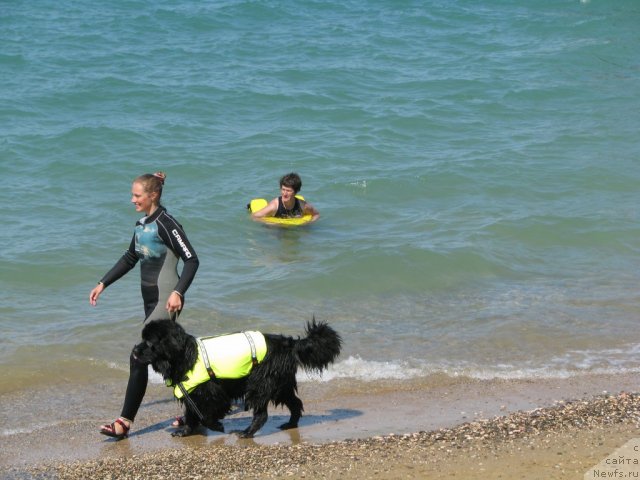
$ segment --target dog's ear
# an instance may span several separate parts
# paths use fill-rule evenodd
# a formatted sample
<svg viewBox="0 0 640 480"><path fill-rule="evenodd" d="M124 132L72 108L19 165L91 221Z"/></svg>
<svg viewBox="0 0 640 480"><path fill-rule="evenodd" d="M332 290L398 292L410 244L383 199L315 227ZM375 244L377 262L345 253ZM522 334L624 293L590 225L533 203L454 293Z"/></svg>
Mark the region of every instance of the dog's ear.
<svg viewBox="0 0 640 480"><path fill-rule="evenodd" d="M179 335L171 335L163 338L164 342L163 343L167 350L171 352L182 352L184 348L185 344L184 339Z"/></svg>

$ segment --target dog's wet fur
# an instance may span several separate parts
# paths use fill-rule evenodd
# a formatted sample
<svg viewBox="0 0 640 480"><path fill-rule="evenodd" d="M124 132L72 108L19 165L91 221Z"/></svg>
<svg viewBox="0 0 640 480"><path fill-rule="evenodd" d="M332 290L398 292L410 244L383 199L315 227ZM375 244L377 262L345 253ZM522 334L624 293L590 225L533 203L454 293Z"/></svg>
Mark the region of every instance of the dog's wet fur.
<svg viewBox="0 0 640 480"><path fill-rule="evenodd" d="M221 421L230 411L233 400L244 399L245 409L254 411L252 421L248 428L237 433L243 438L252 438L268 419L268 403L286 406L290 412L290 419L278 427L283 430L297 427L303 410L303 403L297 395L296 373L298 368L320 372L327 368L339 355L342 343L340 335L325 322L316 322L315 317L306 327L306 337L298 338L275 334L264 334L267 350L264 360L253 368L247 376L239 379L212 379L197 386L189 395L202 415L202 421L184 396L180 399L185 409L184 426L173 433L174 436L189 436L201 424L213 430L225 432ZM142 332L143 342L134 348L134 354L140 361L151 364L154 370L175 385L184 380L198 358L198 349L196 339L185 331L182 326L172 320L155 320L147 323Z"/></svg>

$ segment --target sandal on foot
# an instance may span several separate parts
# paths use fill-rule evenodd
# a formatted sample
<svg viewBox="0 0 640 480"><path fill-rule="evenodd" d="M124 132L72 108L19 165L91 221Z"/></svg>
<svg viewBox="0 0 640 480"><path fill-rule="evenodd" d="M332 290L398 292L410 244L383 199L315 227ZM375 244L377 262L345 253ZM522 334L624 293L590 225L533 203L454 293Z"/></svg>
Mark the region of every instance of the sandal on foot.
<svg viewBox="0 0 640 480"><path fill-rule="evenodd" d="M186 425L185 418L184 416L176 416L174 420L171 425L173 427L181 427L185 425Z"/></svg>
<svg viewBox="0 0 640 480"><path fill-rule="evenodd" d="M120 417L110 424L102 425L100 431L101 434L118 439L119 440L127 437L130 429L130 424L128 427L127 425L122 417ZM116 424L120 425L122 429L122 433L117 433L116 428Z"/></svg>

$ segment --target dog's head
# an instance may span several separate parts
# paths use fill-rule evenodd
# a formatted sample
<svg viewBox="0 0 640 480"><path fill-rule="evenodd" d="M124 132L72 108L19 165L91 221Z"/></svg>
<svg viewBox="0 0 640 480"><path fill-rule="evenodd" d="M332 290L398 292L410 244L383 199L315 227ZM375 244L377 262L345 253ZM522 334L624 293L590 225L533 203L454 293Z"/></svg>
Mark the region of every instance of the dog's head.
<svg viewBox="0 0 640 480"><path fill-rule="evenodd" d="M181 370L187 371L191 368L190 364L193 348L195 341L193 337L185 332L181 325L172 320L163 319L148 322L142 330L142 342L134 347L133 354L141 363L150 363L155 371L162 374L165 379L173 376L174 372Z"/></svg>

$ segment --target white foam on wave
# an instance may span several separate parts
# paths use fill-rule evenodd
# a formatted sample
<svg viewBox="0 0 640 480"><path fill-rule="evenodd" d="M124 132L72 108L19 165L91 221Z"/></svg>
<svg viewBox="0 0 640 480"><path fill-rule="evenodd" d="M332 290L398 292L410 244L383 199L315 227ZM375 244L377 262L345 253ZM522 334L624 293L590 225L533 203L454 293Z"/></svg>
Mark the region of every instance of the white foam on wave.
<svg viewBox="0 0 640 480"><path fill-rule="evenodd" d="M128 370L128 362L125 366L125 363L118 363L95 358L96 357L88 357L87 360L95 366L100 367L106 368L112 370L116 370L121 371Z"/></svg>
<svg viewBox="0 0 640 480"><path fill-rule="evenodd" d="M640 372L640 345L628 350L570 352L562 356L549 359L544 365L522 364L507 364L481 365L470 362L450 363L446 362L434 363L418 359L384 362L367 360L357 356L352 356L331 366L321 374L300 371L297 377L299 382L326 382L337 379L353 379L363 381L375 381L388 379L405 380L436 375L443 375L453 378L468 378L480 380L496 380L559 379L591 374L619 374ZM633 351L637 355L629 355Z"/></svg>
<svg viewBox="0 0 640 480"><path fill-rule="evenodd" d="M616 349L573 351L548 359L544 364L536 365L531 362L516 364L501 363L490 365L483 365L469 361L449 362L444 361L433 363L423 359L412 359L389 361L380 361L363 359L359 356L350 356L329 366L329 368L320 374L299 369L297 376L298 382L327 382L339 379L351 379L363 381L396 380L406 380L435 375L443 375L453 378L468 378L480 380L494 380L559 379L588 374L619 374L640 372L640 344L624 349ZM163 378L149 367L149 382L155 384L164 384Z"/></svg>
<svg viewBox="0 0 640 480"><path fill-rule="evenodd" d="M321 374L309 372L299 371L298 376L298 381L330 381L335 379L350 378L369 381L388 379L408 379L420 376L424 374L423 370L412 366L405 362L385 362L364 360L359 357L350 356L345 360L334 364Z"/></svg>

